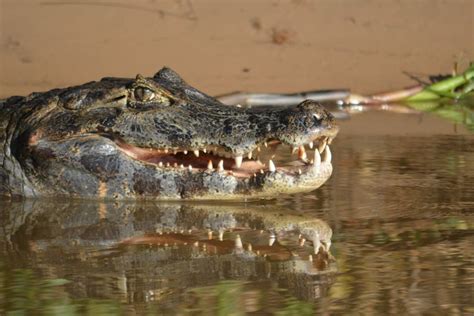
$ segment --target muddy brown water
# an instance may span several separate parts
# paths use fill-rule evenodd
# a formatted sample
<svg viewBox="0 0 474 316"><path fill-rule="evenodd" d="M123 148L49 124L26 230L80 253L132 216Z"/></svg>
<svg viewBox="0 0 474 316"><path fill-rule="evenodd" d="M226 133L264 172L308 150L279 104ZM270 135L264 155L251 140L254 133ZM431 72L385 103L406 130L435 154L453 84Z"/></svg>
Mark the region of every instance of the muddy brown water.
<svg viewBox="0 0 474 316"><path fill-rule="evenodd" d="M63 314L141 314L148 313L189 314L314 314L472 314L474 310L474 185L474 135L464 126L455 124L431 114L401 114L370 110L340 122L342 131L332 145L334 172L332 178L320 189L311 193L282 197L275 200L246 203L112 203L88 201L47 200L16 202L1 201L0 250L0 312L24 310L33 313L59 311ZM270 247L268 229L278 222L297 222L309 219L319 221L316 228L328 224L333 230L331 253L320 252L309 260L312 249L310 241L300 247L296 231L276 235L277 241ZM241 237L243 249L235 249L236 235ZM285 160L289 151L281 148L278 159ZM218 230L226 226L222 242L218 237Z"/></svg>
<svg viewBox="0 0 474 316"><path fill-rule="evenodd" d="M0 201L0 315L15 311L27 314L93 315L192 314L210 315L271 314L458 315L474 315L474 129L472 109L455 116L467 124L455 124L434 114L370 111L352 115L351 119L341 121L341 132L332 145L334 173L330 180L316 192L251 203L172 204L47 200L18 202ZM135 0L34 1L0 0L0 98L79 84L107 76L132 77L139 73L150 75L166 64L180 73L190 84L213 96L233 91L290 92L316 89L349 88L360 94L395 89L413 84L405 72L425 79L428 74L450 73L454 61L463 69L474 56L473 35L473 0L361 1L291 0L232 1L224 5L218 0ZM299 245L297 230L279 236L270 248L268 229L275 225L287 225L314 219L315 231L327 225L333 229L331 252L310 256L312 244ZM237 235L241 237L243 249L234 249ZM279 160L287 159L288 150L280 150ZM217 229L226 227L222 242Z"/></svg>

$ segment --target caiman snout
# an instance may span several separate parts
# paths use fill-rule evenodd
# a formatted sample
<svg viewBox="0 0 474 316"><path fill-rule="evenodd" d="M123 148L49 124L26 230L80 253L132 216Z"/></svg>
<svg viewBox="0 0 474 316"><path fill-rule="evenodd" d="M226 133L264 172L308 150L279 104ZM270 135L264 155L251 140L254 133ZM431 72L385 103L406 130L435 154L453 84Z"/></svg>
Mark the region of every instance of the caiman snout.
<svg viewBox="0 0 474 316"><path fill-rule="evenodd" d="M298 146L319 140L325 138L327 138L329 142L338 134L339 129L332 114L326 110L323 106L312 100L307 100L295 106L295 110L290 108L288 115L285 132L279 136L286 141L289 145Z"/></svg>

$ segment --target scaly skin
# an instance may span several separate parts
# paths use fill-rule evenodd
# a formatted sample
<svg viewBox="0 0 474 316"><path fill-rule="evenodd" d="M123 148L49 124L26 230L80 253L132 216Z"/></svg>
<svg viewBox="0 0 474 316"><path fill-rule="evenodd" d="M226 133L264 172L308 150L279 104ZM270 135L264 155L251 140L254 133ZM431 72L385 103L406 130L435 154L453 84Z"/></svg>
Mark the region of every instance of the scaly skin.
<svg viewBox="0 0 474 316"><path fill-rule="evenodd" d="M309 191L321 186L332 173L330 146L324 146L336 136L338 129L331 114L313 101L305 101L296 106L273 109L247 109L225 105L189 86L172 70L164 68L151 78L139 76L135 79L105 78L100 81L73 87L32 94L26 97L13 97L0 102L0 195L33 197L44 196L61 196L128 199L238 199L252 197L268 197L280 194ZM301 162L297 167L274 166L272 161L261 163L254 159L245 158L268 143L285 144L298 149ZM322 158L317 150L306 158L305 144L315 143L320 147Z"/></svg>

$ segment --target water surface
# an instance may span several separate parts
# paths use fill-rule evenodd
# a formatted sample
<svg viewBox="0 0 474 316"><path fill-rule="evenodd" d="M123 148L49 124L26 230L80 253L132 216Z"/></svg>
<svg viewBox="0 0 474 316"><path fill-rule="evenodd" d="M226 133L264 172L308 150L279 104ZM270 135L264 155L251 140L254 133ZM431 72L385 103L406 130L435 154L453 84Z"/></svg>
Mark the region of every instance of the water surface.
<svg viewBox="0 0 474 316"><path fill-rule="evenodd" d="M86 201L51 201L1 202L0 241L0 314L10 311L18 311L66 314L141 314L145 313L194 314L314 314L470 314L474 312L474 137L467 128L430 114L399 114L373 111L355 115L349 120L341 122L341 133L332 144L334 175L324 186L315 192L250 203L149 203L135 204ZM311 242L301 246L293 223L316 219L315 231L329 224L333 231L330 253L312 254ZM288 233L278 235L275 243L269 247L271 227L289 226ZM281 149L278 160L286 160L289 151ZM237 234L241 237L243 248L235 249ZM220 242L217 232L224 227L225 231Z"/></svg>

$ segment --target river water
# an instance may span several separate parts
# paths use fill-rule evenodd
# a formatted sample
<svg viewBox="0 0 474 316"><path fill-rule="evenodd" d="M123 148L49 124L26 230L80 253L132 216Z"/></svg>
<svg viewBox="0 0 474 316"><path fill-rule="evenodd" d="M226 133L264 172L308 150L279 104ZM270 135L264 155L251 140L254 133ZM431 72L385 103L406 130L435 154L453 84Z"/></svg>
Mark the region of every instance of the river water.
<svg viewBox="0 0 474 316"><path fill-rule="evenodd" d="M464 118L467 124L458 124L433 114L368 111L355 114L348 120L340 120L341 132L332 145L334 173L329 181L315 192L278 198L274 200L243 203L139 203L49 200L27 201L0 201L0 314L13 311L35 314L75 315L156 314L201 315L278 314L310 315L315 314L419 314L474 315L474 141L472 115ZM314 255L311 241L301 245L297 224L303 222L322 234L328 225L333 231L329 253L322 248ZM287 160L288 150L282 147L277 159ZM272 246L271 230L278 231Z"/></svg>

